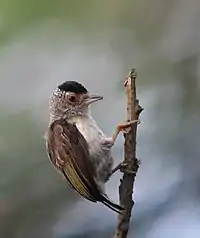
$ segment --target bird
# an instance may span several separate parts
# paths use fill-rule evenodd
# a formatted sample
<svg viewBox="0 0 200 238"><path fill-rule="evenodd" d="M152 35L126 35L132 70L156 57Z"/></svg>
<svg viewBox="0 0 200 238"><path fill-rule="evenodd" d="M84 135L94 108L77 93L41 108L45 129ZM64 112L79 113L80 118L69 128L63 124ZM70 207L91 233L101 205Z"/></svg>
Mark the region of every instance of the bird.
<svg viewBox="0 0 200 238"><path fill-rule="evenodd" d="M112 210L118 213L122 213L123 208L109 199L105 190L105 185L113 173L113 158L111 153L111 149L115 143L118 135L121 131L127 132L133 123L137 122L137 120L117 125L115 131L111 137L107 137L97 124L91 115L90 106L92 104L103 99L103 96L95 94L90 94L86 88L80 83L76 81L66 81L56 87L50 97L49 104L49 124L45 135L47 155L53 165L64 177L67 183L81 196L92 202L100 202Z"/></svg>

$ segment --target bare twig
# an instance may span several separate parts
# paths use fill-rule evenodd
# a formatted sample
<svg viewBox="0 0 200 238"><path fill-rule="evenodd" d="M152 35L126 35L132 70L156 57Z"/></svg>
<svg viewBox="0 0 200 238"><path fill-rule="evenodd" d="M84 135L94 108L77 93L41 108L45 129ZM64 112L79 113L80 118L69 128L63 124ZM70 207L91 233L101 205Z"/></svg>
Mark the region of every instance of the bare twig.
<svg viewBox="0 0 200 238"><path fill-rule="evenodd" d="M132 125L132 129L126 134L124 134L125 139L124 150L124 161L127 165L127 171L133 171L133 173L127 173L125 169L123 177L120 181L119 192L119 197L121 206L125 209L122 214L118 215L118 222L114 237L115 238L126 238L128 233L129 227L129 223L130 221L132 208L134 204L133 199L132 201L133 188L136 174L139 167L139 162L136 156L136 137L137 123ZM138 120L139 116L143 109L143 108L139 106L139 102L136 98L136 93L135 80L137 75L134 69L129 72L129 74L124 84L127 96L127 121Z"/></svg>

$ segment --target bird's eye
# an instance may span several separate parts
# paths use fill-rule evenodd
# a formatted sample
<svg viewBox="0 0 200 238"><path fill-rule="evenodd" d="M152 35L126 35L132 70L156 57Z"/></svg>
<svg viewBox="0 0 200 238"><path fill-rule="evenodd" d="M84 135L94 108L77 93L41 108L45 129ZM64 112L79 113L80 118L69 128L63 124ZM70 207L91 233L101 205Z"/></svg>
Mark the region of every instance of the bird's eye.
<svg viewBox="0 0 200 238"><path fill-rule="evenodd" d="M72 102L75 102L76 100L76 96L72 95L67 98Z"/></svg>

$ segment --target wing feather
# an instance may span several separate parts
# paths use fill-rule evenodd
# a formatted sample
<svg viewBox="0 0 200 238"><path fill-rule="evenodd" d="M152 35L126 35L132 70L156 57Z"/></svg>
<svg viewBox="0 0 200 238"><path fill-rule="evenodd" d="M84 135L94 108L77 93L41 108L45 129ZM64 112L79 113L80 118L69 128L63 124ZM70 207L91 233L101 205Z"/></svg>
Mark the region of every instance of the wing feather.
<svg viewBox="0 0 200 238"><path fill-rule="evenodd" d="M90 160L90 156L87 142L74 124L68 123L65 119L61 119L53 122L49 128L46 137L46 146L48 155L53 165L60 171L61 171L69 185L78 193L82 196L91 201L94 202L100 201L101 202L114 211L119 213L124 209L117 204L116 204L111 201L102 193L95 180L96 173L93 165Z"/></svg>
<svg viewBox="0 0 200 238"><path fill-rule="evenodd" d="M50 159L56 168L60 170L64 175L67 181L71 187L75 189L78 193L87 199L91 201L96 202L101 192L95 187L98 186L94 183L94 179L90 173L94 174L94 170L92 167L91 163L88 163L89 155L88 147L87 143L84 138L78 130L75 125L61 121L56 121L51 127L48 134L48 144L47 148Z"/></svg>

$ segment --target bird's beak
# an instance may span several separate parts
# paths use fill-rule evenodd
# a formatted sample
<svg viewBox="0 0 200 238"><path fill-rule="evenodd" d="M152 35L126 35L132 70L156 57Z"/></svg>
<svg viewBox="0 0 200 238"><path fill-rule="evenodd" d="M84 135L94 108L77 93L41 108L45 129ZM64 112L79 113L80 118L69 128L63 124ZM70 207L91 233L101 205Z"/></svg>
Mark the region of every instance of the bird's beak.
<svg viewBox="0 0 200 238"><path fill-rule="evenodd" d="M99 95L90 95L84 100L84 104L87 105L89 105L95 102L103 99L103 97Z"/></svg>

